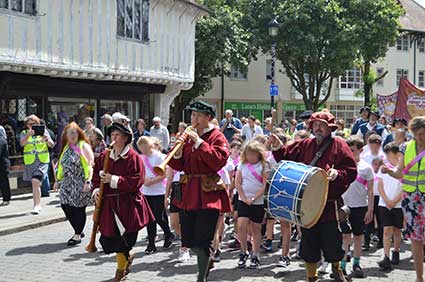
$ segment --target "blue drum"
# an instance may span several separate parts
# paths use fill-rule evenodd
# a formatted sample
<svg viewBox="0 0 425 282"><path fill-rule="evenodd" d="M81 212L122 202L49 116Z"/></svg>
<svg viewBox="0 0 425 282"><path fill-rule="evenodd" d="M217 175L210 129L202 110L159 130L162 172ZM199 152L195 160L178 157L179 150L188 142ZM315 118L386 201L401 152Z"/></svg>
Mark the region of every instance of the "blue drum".
<svg viewBox="0 0 425 282"><path fill-rule="evenodd" d="M319 168L310 166L300 163L289 161L281 161L275 169L271 173L267 183L265 194L265 201L267 210L271 216L288 221L292 223L296 223L305 228L311 228L316 224L320 217L326 204L328 191L328 181L326 172Z"/></svg>

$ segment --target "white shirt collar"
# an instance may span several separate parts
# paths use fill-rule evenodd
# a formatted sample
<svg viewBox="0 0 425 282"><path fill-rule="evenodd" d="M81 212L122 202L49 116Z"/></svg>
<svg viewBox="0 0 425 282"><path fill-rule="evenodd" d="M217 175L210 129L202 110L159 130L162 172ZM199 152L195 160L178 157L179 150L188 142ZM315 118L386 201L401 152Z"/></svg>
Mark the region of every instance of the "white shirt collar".
<svg viewBox="0 0 425 282"><path fill-rule="evenodd" d="M201 136L213 130L215 127L213 124L209 123L209 126L203 130L203 132L199 135ZM195 128L196 132L197 132L197 131Z"/></svg>
<svg viewBox="0 0 425 282"><path fill-rule="evenodd" d="M113 149L110 153L110 158L115 161L116 160L117 160L124 157L128 153L130 149L130 145L128 143L119 156L116 156L115 153L115 149Z"/></svg>

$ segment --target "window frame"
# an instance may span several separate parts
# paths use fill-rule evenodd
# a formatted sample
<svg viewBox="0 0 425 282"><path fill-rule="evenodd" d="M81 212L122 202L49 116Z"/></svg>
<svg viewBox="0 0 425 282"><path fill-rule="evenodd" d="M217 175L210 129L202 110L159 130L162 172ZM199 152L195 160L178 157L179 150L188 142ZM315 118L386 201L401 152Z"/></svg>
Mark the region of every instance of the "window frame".
<svg viewBox="0 0 425 282"><path fill-rule="evenodd" d="M33 13L29 13L25 12L26 2L31 0L20 0L21 2L21 11L15 10L12 9L12 1L14 0L6 0L8 4L7 8L1 7L0 8L0 13L8 14L10 15L22 17L29 18L33 19L39 15L37 9L39 5L37 4L39 4L38 0L32 0L35 6L34 8L34 12Z"/></svg>
<svg viewBox="0 0 425 282"><path fill-rule="evenodd" d="M237 68L233 66L231 66L230 70L229 79L233 81L247 81L248 79L248 70L247 68L246 72L241 72L240 69ZM233 75L236 74L236 76Z"/></svg>
<svg viewBox="0 0 425 282"><path fill-rule="evenodd" d="M419 70L418 73L418 87L425 88L425 70Z"/></svg>
<svg viewBox="0 0 425 282"><path fill-rule="evenodd" d="M397 38L395 46L395 49L400 52L409 52L409 35L405 34L403 35L401 35Z"/></svg>
<svg viewBox="0 0 425 282"><path fill-rule="evenodd" d="M409 79L409 69L397 68L396 71L396 85L398 88L401 77L408 79ZM401 71L401 75L400 73Z"/></svg>
<svg viewBox="0 0 425 282"><path fill-rule="evenodd" d="M421 38L423 39L419 42L418 47L419 54L420 53L425 53L425 38Z"/></svg>
<svg viewBox="0 0 425 282"><path fill-rule="evenodd" d="M381 76L385 71L385 68L383 67L377 67L376 70L377 77ZM383 87L384 87L384 81L385 77L384 77L376 82L376 86Z"/></svg>
<svg viewBox="0 0 425 282"><path fill-rule="evenodd" d="M135 38L135 8L134 10L135 4L135 0L116 0L116 37L121 40L124 40L144 44L149 44L150 42L149 32L150 10L150 0L140 0L140 17L139 21L140 27L140 39ZM127 19L126 14L127 2L131 2L132 12L132 37L126 37L126 20ZM122 2L124 6L124 21L123 25L124 31L124 35L119 34L118 26L120 10L119 7L119 2ZM147 5L148 12L146 16L147 16L147 20L145 20L143 10L144 5Z"/></svg>
<svg viewBox="0 0 425 282"><path fill-rule="evenodd" d="M338 81L338 85L339 89L349 89L357 91L363 88L364 83L362 77L361 71L360 68L355 68L355 67L348 70L346 70L344 75L339 76ZM349 87L350 84L353 87Z"/></svg>

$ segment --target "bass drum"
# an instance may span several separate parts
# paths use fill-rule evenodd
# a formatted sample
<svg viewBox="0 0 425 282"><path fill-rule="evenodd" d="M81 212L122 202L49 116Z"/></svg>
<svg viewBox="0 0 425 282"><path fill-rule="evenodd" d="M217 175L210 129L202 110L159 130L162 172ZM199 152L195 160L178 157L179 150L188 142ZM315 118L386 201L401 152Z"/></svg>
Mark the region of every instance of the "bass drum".
<svg viewBox="0 0 425 282"><path fill-rule="evenodd" d="M281 161L275 169L271 173L267 182L265 194L265 202L268 213L273 217L291 222L299 225L305 228L311 228L317 223L324 209L326 204L329 184L326 172L320 168L314 167L300 163L289 161Z"/></svg>

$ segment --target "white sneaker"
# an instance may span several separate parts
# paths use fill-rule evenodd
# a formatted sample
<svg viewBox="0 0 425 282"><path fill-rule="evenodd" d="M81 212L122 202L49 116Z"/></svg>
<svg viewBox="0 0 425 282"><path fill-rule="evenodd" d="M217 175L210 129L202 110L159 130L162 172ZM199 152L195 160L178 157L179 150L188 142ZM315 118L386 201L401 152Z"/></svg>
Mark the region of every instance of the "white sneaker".
<svg viewBox="0 0 425 282"><path fill-rule="evenodd" d="M40 214L41 210L41 206L35 206L31 212L31 214L36 215Z"/></svg>
<svg viewBox="0 0 425 282"><path fill-rule="evenodd" d="M327 269L329 265L329 263L325 261L322 261L322 263L319 269L318 268L318 272L321 274L325 274L328 273Z"/></svg>
<svg viewBox="0 0 425 282"><path fill-rule="evenodd" d="M180 249L179 252L179 256L177 260L179 263L180 261L180 263L189 261L191 257L190 254L189 249L185 249L185 250Z"/></svg>

